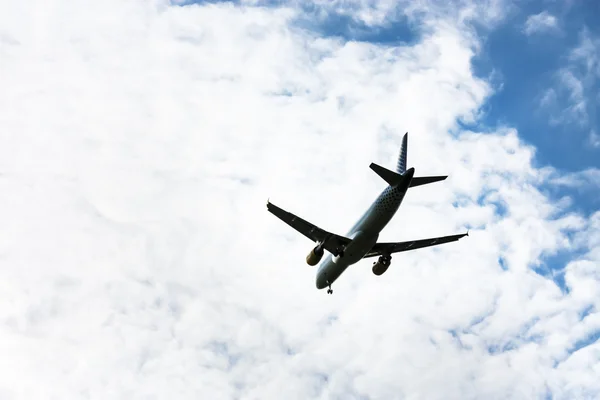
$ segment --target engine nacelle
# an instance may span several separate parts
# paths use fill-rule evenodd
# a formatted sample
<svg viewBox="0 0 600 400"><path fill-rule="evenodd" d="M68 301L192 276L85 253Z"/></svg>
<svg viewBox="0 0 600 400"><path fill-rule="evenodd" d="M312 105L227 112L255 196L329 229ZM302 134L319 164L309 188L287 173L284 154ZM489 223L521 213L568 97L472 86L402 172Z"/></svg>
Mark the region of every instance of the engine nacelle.
<svg viewBox="0 0 600 400"><path fill-rule="evenodd" d="M390 263L383 263L379 261L377 262L375 262L372 268L372 272L376 275L379 276L386 272L390 265Z"/></svg>
<svg viewBox="0 0 600 400"><path fill-rule="evenodd" d="M319 245L310 251L311 252L307 255L306 260L307 264L313 266L319 263L321 260L324 254L324 248Z"/></svg>

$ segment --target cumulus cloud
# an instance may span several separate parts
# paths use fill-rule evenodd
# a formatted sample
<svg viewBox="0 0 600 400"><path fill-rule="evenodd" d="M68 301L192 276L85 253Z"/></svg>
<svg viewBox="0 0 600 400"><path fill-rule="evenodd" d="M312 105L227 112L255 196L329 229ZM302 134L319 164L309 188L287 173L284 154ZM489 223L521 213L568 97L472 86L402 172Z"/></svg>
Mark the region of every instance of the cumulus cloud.
<svg viewBox="0 0 600 400"><path fill-rule="evenodd" d="M478 44L472 32L435 14L430 29L414 46L383 46L320 36L294 24L302 9L219 4L176 6L161 2L134 1L76 2L58 0L36 13L25 13L21 2L4 3L0 13L2 66L0 99L1 143L0 167L3 277L0 281L1 396L5 398L370 398L473 398L538 397L550 392L557 398L598 395L599 344L589 341L598 328L600 214L581 216L540 189L558 172L534 167L535 149L524 144L511 127L488 133L461 131L456 120L475 121L492 88L473 74L470 63ZM382 240L403 240L471 230L471 237L454 244L395 256L391 269L376 278L365 261L349 269L336 283L333 297L314 289L314 271L303 262L312 244L265 211L266 198L325 228L343 234L383 187L383 182L366 167L372 161L394 166L401 134L410 131L408 162L420 174L450 174L448 181L410 191L396 219L382 234ZM561 252L569 255L567 262L544 275L549 258Z"/></svg>
<svg viewBox="0 0 600 400"><path fill-rule="evenodd" d="M554 31L558 31L558 21L556 17L546 11L537 14L531 15L526 19L524 30L525 34L530 35L541 33L545 33Z"/></svg>

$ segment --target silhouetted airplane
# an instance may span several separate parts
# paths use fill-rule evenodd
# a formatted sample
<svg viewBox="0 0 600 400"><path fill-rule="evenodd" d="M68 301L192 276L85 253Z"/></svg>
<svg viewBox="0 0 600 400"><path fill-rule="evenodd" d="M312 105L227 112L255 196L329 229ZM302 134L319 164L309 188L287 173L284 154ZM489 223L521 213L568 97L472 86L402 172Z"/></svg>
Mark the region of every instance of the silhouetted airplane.
<svg viewBox="0 0 600 400"><path fill-rule="evenodd" d="M390 185L384 190L352 228L345 237L324 230L299 217L276 206L268 201L267 206L268 210L283 221L318 244L308 255L306 260L309 265L316 265L322 259L325 249L332 254L319 266L316 279L316 285L319 290L328 287L328 294L332 293L331 285L348 267L364 258L379 256L379 260L373 263L372 272L376 275L381 275L387 270L391 263L391 254L456 241L463 237L468 236L468 232L463 234L403 242L380 243L376 242L380 233L396 213L403 200L408 188L445 180L447 176L414 177L414 168L406 169L408 132L403 137L401 149L395 172L373 163L369 166Z"/></svg>

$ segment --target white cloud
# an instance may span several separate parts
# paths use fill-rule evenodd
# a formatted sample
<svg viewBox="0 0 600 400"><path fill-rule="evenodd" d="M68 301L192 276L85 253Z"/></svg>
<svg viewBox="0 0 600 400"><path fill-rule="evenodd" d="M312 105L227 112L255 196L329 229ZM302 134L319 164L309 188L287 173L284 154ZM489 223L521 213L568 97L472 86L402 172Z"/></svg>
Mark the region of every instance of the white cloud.
<svg viewBox="0 0 600 400"><path fill-rule="evenodd" d="M552 183L554 185L562 185L574 188L594 188L594 186L600 186L600 169L590 168L585 170L574 173L566 174L557 174L551 177Z"/></svg>
<svg viewBox="0 0 600 400"><path fill-rule="evenodd" d="M588 122L588 117L584 83L572 72L566 69L564 69L559 71L558 75L561 83L568 93L569 97L569 105L565 111L571 117L573 122L577 122L586 125Z"/></svg>
<svg viewBox="0 0 600 400"><path fill-rule="evenodd" d="M526 19L524 30L525 34L532 35L538 33L545 33L559 30L557 18L551 14L546 11L537 14L531 15Z"/></svg>
<svg viewBox="0 0 600 400"><path fill-rule="evenodd" d="M465 27L475 23L481 28L485 27L492 28L502 21L507 14L516 8L510 0L459 0L452 2L442 2L435 0L423 0L418 2L407 0L306 0L308 1L276 2L280 4L287 5L293 4L310 11L310 18L323 18L331 15L346 16L369 27L376 28L393 24L404 18L414 25L414 29L428 31L435 28L435 24L445 21L451 21L455 24ZM261 5L258 0L244 0L243 4ZM466 30L461 33L466 34Z"/></svg>
<svg viewBox="0 0 600 400"><path fill-rule="evenodd" d="M589 136L589 143L592 147L597 148L599 148L600 146L600 135L595 132L597 131L593 130L591 130Z"/></svg>
<svg viewBox="0 0 600 400"><path fill-rule="evenodd" d="M598 97L597 86L600 81L600 39L594 37L585 27L581 32L578 45L569 52L567 64L555 72L556 87L547 89L541 97L540 104L544 109L548 110L551 123L558 124L575 124L588 132L592 132L588 137L588 143L594 144L593 125L597 116Z"/></svg>
<svg viewBox="0 0 600 400"><path fill-rule="evenodd" d="M296 10L213 5L176 7L142 1L87 3L56 1L33 13L24 13L20 2L5 3L0 13L2 66L0 77L0 173L2 221L0 299L1 396L9 398L336 398L375 397L473 398L538 397L550 389L558 399L585 393L597 395L598 342L570 354L574 345L597 329L600 287L597 274L599 218L566 213L564 204L546 196L539 187L552 172L533 167L534 149L523 144L511 128L485 134L459 131L456 118L473 119L491 92L490 85L472 75L470 62L478 43L472 34L435 15L429 33L411 47L387 47L323 38L292 25ZM420 174L451 174L445 183L412 190L398 216L383 233L382 240L398 240L459 232L471 224L471 237L454 244L395 256L392 267L382 278L371 275L368 261L354 266L340 278L331 297L314 288L314 269L303 264L311 244L265 210L267 198L323 227L343 234L384 185L367 167L371 160L394 166L401 132L410 131L408 163ZM530 269L558 251L581 253L561 270L570 293ZM592 309L582 322L579 314Z"/></svg>
<svg viewBox="0 0 600 400"><path fill-rule="evenodd" d="M580 35L580 41L577 47L573 49L569 57L572 62L580 62L584 67L584 72L587 74L591 74L600 75L600 40L592 35L589 30L584 28Z"/></svg>

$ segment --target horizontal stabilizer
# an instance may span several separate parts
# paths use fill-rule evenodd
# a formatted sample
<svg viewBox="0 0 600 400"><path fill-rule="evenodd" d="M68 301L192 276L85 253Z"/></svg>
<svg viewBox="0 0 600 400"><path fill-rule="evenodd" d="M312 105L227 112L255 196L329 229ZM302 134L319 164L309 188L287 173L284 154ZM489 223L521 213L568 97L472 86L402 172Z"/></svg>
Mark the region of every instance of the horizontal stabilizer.
<svg viewBox="0 0 600 400"><path fill-rule="evenodd" d="M425 177L413 177L409 186L410 187L414 187L423 185L440 181L444 180L448 177L446 176L429 176Z"/></svg>
<svg viewBox="0 0 600 400"><path fill-rule="evenodd" d="M370 168L375 172L391 186L397 186L401 181L404 176L400 174L385 168L375 163L371 163Z"/></svg>

